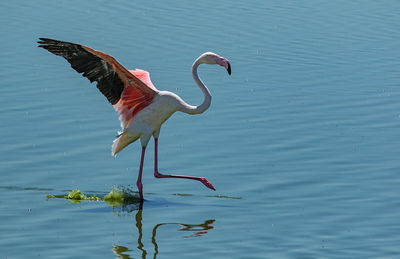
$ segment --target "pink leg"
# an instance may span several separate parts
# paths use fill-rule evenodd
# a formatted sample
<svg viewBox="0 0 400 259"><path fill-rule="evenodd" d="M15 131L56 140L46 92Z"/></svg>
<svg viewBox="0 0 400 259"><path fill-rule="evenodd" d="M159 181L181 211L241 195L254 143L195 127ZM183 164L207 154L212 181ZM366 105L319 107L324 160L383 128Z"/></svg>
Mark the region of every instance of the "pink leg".
<svg viewBox="0 0 400 259"><path fill-rule="evenodd" d="M155 140L155 157L154 176L157 178L179 178L195 180L202 182L205 186L215 191L215 189L211 183L204 177L187 176L181 175L167 175L159 173L158 168L158 138L154 138Z"/></svg>
<svg viewBox="0 0 400 259"><path fill-rule="evenodd" d="M144 162L144 158L146 147L142 147L141 159L139 171L137 182L137 186L139 191L140 199L143 200L143 193L142 176L143 166Z"/></svg>

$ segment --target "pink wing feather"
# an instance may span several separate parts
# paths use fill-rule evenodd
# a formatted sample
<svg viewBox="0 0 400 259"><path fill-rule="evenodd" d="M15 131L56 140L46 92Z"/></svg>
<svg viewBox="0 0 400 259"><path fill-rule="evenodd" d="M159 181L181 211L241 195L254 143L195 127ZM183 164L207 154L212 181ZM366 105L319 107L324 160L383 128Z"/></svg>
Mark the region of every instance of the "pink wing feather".
<svg viewBox="0 0 400 259"><path fill-rule="evenodd" d="M121 122L121 126L124 130L128 127L136 114L152 102L154 96L150 95L143 91L140 91L140 88L131 87L130 85L126 85L122 93L120 100L113 106L115 110L119 112L119 118ZM137 69L128 71L132 74L155 92L159 92L152 83L150 79L149 72L143 70Z"/></svg>
<svg viewBox="0 0 400 259"><path fill-rule="evenodd" d="M144 70L138 69L134 69L136 70L127 70L131 73L138 78L149 87L156 91L156 92L158 91L155 86L151 83L149 72Z"/></svg>

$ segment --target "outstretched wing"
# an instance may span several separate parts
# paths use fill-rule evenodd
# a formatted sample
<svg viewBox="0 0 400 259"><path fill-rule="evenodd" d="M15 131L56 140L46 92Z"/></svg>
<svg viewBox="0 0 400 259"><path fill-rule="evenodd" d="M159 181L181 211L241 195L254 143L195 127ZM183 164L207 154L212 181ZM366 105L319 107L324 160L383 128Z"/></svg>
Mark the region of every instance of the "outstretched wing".
<svg viewBox="0 0 400 259"><path fill-rule="evenodd" d="M82 73L83 76L88 78L91 82L96 81L97 87L100 91L120 114L120 119L125 128L126 122L130 120L142 109L151 103L157 90L151 83L148 73L145 71L141 72L139 78L133 73L126 69L111 56L82 45L73 43L44 38L40 38L39 46L56 55L64 57L78 73Z"/></svg>

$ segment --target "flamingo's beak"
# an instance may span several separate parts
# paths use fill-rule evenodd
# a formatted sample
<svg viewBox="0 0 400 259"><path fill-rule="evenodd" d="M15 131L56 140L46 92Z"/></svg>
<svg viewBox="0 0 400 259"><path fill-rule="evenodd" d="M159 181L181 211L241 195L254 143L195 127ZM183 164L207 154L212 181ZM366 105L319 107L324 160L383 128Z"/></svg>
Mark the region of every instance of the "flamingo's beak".
<svg viewBox="0 0 400 259"><path fill-rule="evenodd" d="M212 185L210 182L210 186L208 188L212 189L212 190L216 191L216 190Z"/></svg>
<svg viewBox="0 0 400 259"><path fill-rule="evenodd" d="M230 76L231 74L231 66L229 62L226 64L228 64L227 71Z"/></svg>

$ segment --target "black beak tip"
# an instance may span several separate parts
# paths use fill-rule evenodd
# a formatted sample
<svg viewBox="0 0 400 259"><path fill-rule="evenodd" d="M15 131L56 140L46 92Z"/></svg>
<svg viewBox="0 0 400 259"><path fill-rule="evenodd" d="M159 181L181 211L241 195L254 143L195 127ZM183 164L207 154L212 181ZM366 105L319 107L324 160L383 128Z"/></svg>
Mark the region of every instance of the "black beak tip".
<svg viewBox="0 0 400 259"><path fill-rule="evenodd" d="M231 74L231 66L229 62L228 65L227 71L230 76Z"/></svg>

